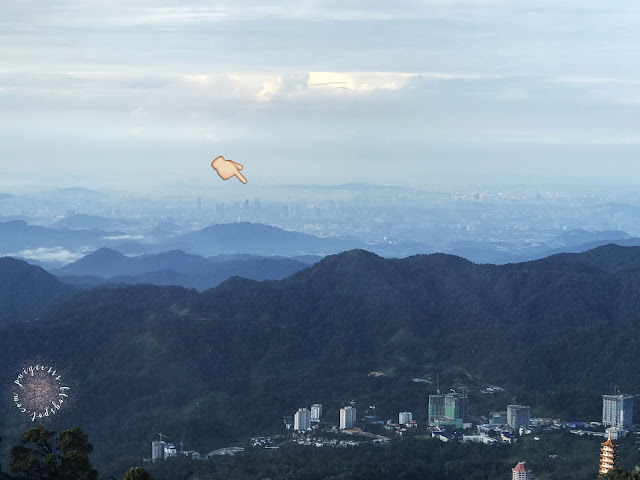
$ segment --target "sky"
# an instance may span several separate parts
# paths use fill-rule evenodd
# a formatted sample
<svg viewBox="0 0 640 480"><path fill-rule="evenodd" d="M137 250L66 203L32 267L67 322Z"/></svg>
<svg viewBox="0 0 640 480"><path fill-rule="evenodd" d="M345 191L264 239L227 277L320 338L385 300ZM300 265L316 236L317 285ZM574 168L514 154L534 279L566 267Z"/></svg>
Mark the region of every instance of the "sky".
<svg viewBox="0 0 640 480"><path fill-rule="evenodd" d="M0 185L6 190L21 186L40 185L155 189L175 183L187 187L192 182L220 184L209 164L219 154L242 164L249 184L336 184L354 182L394 185L437 185L445 183L521 183L544 182L634 185L640 178L640 5L637 1L461 0L346 0L280 1L56 0L3 0L0 4L0 174Z"/></svg>

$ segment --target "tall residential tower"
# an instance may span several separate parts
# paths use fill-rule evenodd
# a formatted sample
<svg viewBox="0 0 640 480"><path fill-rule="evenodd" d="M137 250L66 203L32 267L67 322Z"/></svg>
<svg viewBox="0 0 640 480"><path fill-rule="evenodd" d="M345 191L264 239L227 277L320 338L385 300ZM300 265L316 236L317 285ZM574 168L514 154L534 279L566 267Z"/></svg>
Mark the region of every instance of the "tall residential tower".
<svg viewBox="0 0 640 480"><path fill-rule="evenodd" d="M606 426L612 426L618 429L628 430L632 428L633 405L634 396L630 395L603 395L603 406L602 423Z"/></svg>
<svg viewBox="0 0 640 480"><path fill-rule="evenodd" d="M351 406L347 406L340 409L340 429L350 429L355 426L356 418L356 409Z"/></svg>

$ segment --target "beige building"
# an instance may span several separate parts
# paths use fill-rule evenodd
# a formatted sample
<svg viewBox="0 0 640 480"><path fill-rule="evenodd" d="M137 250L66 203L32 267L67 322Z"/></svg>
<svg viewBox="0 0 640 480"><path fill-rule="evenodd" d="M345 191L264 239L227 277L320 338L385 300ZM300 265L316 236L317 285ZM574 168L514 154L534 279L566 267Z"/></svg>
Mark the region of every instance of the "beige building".
<svg viewBox="0 0 640 480"><path fill-rule="evenodd" d="M531 471L527 469L524 462L519 462L512 470L512 480L532 480Z"/></svg>

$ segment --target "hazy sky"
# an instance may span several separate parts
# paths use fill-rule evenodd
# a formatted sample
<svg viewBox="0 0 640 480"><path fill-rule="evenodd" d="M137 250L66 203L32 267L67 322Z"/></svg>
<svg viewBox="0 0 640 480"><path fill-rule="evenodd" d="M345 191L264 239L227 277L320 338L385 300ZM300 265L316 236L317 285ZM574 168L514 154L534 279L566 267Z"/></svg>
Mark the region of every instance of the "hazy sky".
<svg viewBox="0 0 640 480"><path fill-rule="evenodd" d="M196 178L219 185L209 164L219 154L244 164L247 179L254 184L367 182L381 184L437 184L443 182L570 182L637 183L640 179L640 7L639 1L453 0L228 1L224 2L143 0L1 0L0 15L0 185L49 184L63 186L136 186L150 188Z"/></svg>

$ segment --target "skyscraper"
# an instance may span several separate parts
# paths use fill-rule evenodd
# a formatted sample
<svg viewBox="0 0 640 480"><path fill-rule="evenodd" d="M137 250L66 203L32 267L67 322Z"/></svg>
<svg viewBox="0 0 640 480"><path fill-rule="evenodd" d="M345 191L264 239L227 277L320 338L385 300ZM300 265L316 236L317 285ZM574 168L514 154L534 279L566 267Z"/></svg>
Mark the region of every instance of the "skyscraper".
<svg viewBox="0 0 640 480"><path fill-rule="evenodd" d="M309 410L305 408L301 408L295 413L294 420L294 429L297 431L305 431L310 428L311 416Z"/></svg>
<svg viewBox="0 0 640 480"><path fill-rule="evenodd" d="M462 401L460 395L454 393L450 393L445 395L445 416L453 420L462 419L461 408Z"/></svg>
<svg viewBox="0 0 640 480"><path fill-rule="evenodd" d="M523 426L525 427L529 425L530 421L530 406L514 405L509 405L507 408L507 423L511 428L512 430L516 430Z"/></svg>
<svg viewBox="0 0 640 480"><path fill-rule="evenodd" d="M531 475L531 471L526 469L525 462L519 462L512 470L512 480L531 480L532 476Z"/></svg>
<svg viewBox="0 0 640 480"><path fill-rule="evenodd" d="M356 419L356 409L351 406L347 406L340 409L340 429L350 429L354 427Z"/></svg>
<svg viewBox="0 0 640 480"><path fill-rule="evenodd" d="M603 395L603 406L602 423L606 426L612 426L619 429L629 430L632 426L633 406L633 401L634 397L630 395Z"/></svg>
<svg viewBox="0 0 640 480"><path fill-rule="evenodd" d="M463 397L456 393L449 393L445 395L441 394L429 395L429 426L435 426L452 425L459 429L462 425L462 403Z"/></svg>
<svg viewBox="0 0 640 480"><path fill-rule="evenodd" d="M429 425L433 424L436 418L445 416L445 402L444 395L439 394L435 395L429 395Z"/></svg>
<svg viewBox="0 0 640 480"><path fill-rule="evenodd" d="M322 414L322 405L320 404L315 404L311 406L311 421L314 422L319 422L321 418Z"/></svg>
<svg viewBox="0 0 640 480"><path fill-rule="evenodd" d="M162 441L153 441L152 444L152 460L154 461L159 460L163 460L164 458L164 448L166 444L166 442Z"/></svg>

